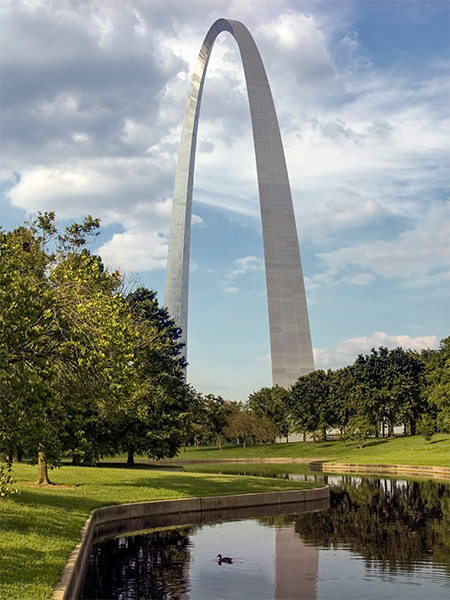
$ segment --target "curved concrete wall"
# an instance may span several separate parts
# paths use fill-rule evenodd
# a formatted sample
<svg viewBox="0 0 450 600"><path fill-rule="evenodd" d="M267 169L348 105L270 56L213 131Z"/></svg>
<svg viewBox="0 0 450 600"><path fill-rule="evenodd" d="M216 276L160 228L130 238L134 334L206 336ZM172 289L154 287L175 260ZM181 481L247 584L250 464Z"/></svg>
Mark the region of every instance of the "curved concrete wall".
<svg viewBox="0 0 450 600"><path fill-rule="evenodd" d="M344 463L318 462L309 462L309 469L312 471L318 471L326 473L364 473L394 475L397 474L412 477L421 477L433 479L450 479L450 467L421 466L415 465L404 465L398 464L388 465L384 464Z"/></svg>
<svg viewBox="0 0 450 600"><path fill-rule="evenodd" d="M189 92L181 136L174 191L166 279L165 304L171 316L183 330L183 343L187 342L190 241L193 185L197 133L203 87L210 54L216 38L222 31L227 31L236 39L241 55L248 92L256 159L263 237L268 305L273 384L289 387L301 376L314 370L314 365L308 314L297 232L288 175L279 127L268 79L257 47L247 28L240 21L219 19L210 28L202 45Z"/></svg>
<svg viewBox="0 0 450 600"><path fill-rule="evenodd" d="M52 600L76 600L81 592L93 542L100 539L153 528L200 524L210 522L223 521L296 512L305 512L329 508L329 487L323 487L314 489L211 497L136 503L104 507L92 511L82 530L82 540L72 553L66 566L61 581L53 593Z"/></svg>

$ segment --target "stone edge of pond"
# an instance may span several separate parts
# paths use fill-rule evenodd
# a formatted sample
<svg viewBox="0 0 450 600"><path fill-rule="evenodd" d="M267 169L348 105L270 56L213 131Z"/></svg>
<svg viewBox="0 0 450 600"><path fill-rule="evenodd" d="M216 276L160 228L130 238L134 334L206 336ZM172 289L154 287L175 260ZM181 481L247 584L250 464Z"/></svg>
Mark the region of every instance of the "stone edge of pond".
<svg viewBox="0 0 450 600"><path fill-rule="evenodd" d="M81 531L81 541L72 552L64 569L62 578L52 594L52 600L73 600L79 597L89 560L94 533L97 526L110 522L138 518L151 515L176 515L183 513L203 512L220 509L228 509L267 505L286 504L315 501L329 498L330 493L329 486L303 490L290 490L286 491L192 498L188 499L145 502L116 505L94 509L85 523Z"/></svg>
<svg viewBox="0 0 450 600"><path fill-rule="evenodd" d="M330 473L350 473L397 474L429 478L446 479L450 479L450 467L445 467L410 465L402 465L396 464L392 465L380 464L350 463L345 463L323 462L314 461L309 463L309 469L312 471Z"/></svg>

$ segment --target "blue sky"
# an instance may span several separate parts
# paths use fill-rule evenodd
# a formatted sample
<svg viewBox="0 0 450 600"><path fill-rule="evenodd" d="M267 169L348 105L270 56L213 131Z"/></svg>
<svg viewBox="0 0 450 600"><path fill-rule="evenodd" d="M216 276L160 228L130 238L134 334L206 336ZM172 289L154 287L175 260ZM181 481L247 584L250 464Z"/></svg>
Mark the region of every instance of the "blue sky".
<svg viewBox="0 0 450 600"><path fill-rule="evenodd" d="M62 226L89 213L102 219L103 231L96 248L108 265L121 268L131 285L139 283L156 290L163 303L171 200L180 132L192 70L205 33L217 17L240 19L253 34L265 64L278 114L290 176L304 271L316 368L336 368L353 362L357 355L378 346L414 348L436 347L449 333L449 2L441 1L136 0L93 1L5 0L0 2L2 14L2 102L1 225L9 230L37 211L55 210ZM189 315L188 378L200 390L235 400L245 400L249 393L271 383L268 328L260 218L248 104L237 47L232 37L225 33L218 37L209 65L200 120L194 194Z"/></svg>

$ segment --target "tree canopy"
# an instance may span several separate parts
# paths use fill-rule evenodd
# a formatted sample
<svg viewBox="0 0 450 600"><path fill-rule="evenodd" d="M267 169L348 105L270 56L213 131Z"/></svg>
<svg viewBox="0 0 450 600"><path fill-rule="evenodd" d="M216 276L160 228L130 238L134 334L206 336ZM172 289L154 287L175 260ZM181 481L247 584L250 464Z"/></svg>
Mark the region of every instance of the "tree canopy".
<svg viewBox="0 0 450 600"><path fill-rule="evenodd" d="M115 452L125 444L125 433L131 435L130 421L146 424L145 444L139 448L157 458L173 455L182 441L174 432L177 417L184 409L183 360L180 355L179 330L157 303L154 292L140 288L126 298L122 293L123 279L119 272L106 269L99 256L91 255L87 243L98 234L99 221L89 216L59 233L54 213L46 213L11 232L0 231L0 391L0 450L9 453L16 449L38 456L40 466L39 481L47 481L47 463L56 464L64 454L72 453L77 460L90 461Z"/></svg>

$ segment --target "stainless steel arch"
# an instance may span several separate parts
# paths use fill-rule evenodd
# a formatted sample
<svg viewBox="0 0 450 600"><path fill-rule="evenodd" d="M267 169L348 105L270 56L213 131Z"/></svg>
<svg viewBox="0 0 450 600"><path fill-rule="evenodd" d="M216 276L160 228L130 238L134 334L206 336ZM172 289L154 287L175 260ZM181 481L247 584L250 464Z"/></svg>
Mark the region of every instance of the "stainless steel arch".
<svg viewBox="0 0 450 600"><path fill-rule="evenodd" d="M256 159L263 237L268 304L273 383L286 387L294 383L298 377L314 370L313 354L301 261L290 187L278 122L267 76L257 47L249 31L240 21L219 19L212 26L206 36L200 51L189 92L181 136L174 191L166 279L165 304L170 314L183 330L183 342L187 341L189 268L193 181L198 124L202 92L209 58L215 40L222 31L230 32L237 42L243 63L250 108Z"/></svg>

